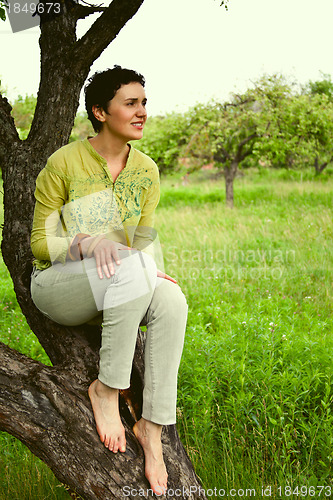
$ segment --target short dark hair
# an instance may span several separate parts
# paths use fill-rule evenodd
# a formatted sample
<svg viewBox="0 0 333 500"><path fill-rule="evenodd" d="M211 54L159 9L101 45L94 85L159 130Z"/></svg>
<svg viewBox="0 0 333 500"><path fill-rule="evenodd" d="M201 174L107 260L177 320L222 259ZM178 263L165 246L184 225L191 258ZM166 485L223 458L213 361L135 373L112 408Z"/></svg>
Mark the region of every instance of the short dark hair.
<svg viewBox="0 0 333 500"><path fill-rule="evenodd" d="M92 124L95 132L99 132L102 127L102 123L96 119L92 111L92 107L95 105L101 108L106 112L110 100L112 100L116 93L122 85L124 85L135 82L140 83L144 88L145 84L145 78L139 73L133 70L128 69L115 65L113 69L108 69L102 72L96 72L93 76L89 78L87 83L84 89L85 93L85 104L88 117Z"/></svg>

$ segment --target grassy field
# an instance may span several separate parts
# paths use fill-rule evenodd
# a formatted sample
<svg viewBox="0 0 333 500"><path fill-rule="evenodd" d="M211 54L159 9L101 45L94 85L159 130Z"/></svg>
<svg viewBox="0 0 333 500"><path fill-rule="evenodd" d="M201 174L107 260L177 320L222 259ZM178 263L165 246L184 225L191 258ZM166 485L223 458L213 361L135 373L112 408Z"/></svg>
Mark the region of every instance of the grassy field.
<svg viewBox="0 0 333 500"><path fill-rule="evenodd" d="M332 393L333 389L332 338L333 326L332 313L333 253L332 238L333 172L314 179L312 172L249 172L235 183L235 209L225 208L223 181L197 175L185 187L177 177L163 181L161 200L157 215L157 225L164 252L166 271L177 278L188 300L189 316L185 346L179 376L178 429L205 489L235 490L234 498L245 497L247 489L255 489L257 498L263 489L271 487L271 498L311 498L330 497L332 487L333 436ZM1 434L0 441L2 462L0 466L0 500L57 499L66 498L66 493L45 466L9 435ZM0 312L0 340L44 362L48 360L18 309L4 265L0 261L0 292L3 300Z"/></svg>

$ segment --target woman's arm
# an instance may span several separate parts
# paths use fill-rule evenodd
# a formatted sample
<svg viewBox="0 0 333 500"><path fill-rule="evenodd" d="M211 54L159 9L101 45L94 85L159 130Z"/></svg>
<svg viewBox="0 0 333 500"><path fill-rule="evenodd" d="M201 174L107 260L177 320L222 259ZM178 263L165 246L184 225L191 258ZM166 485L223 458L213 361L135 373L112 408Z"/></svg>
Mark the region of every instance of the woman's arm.
<svg viewBox="0 0 333 500"><path fill-rule="evenodd" d="M39 174L36 181L35 199L36 199L31 237L31 245L32 251L37 260L41 260L54 262L55 261L65 262L67 254L72 238L66 234L66 229L62 217L62 207L64 206L67 196L67 190L64 180L58 175L50 171L46 166Z"/></svg>

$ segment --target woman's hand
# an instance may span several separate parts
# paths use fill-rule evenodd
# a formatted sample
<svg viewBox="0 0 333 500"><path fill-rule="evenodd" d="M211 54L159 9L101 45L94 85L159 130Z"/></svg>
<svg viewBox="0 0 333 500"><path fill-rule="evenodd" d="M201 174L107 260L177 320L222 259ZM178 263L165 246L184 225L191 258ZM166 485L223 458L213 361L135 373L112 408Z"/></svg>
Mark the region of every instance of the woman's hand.
<svg viewBox="0 0 333 500"><path fill-rule="evenodd" d="M165 273L159 270L157 270L157 276L171 281L176 284L177 284L177 281L176 280Z"/></svg>
<svg viewBox="0 0 333 500"><path fill-rule="evenodd" d="M114 261L117 265L121 264L118 251L121 250L133 250L132 248L111 240L97 236L96 239L99 239L98 243L94 246L93 250L93 254L95 258L96 262L96 267L99 278L103 280L103 273L108 279L115 274ZM84 255L89 255L89 246L92 246L94 243L94 239L90 239L83 240L82 244L82 248Z"/></svg>

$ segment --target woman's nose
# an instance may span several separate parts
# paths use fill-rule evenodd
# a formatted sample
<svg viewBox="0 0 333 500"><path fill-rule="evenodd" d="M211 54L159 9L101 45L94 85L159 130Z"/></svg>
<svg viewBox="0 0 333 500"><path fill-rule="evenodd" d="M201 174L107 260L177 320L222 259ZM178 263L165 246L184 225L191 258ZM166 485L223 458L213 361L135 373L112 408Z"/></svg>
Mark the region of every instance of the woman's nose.
<svg viewBox="0 0 333 500"><path fill-rule="evenodd" d="M140 106L137 111L138 116L146 116L147 114L147 110L146 110L145 106L141 105Z"/></svg>

